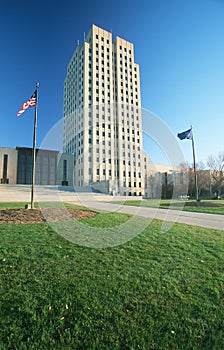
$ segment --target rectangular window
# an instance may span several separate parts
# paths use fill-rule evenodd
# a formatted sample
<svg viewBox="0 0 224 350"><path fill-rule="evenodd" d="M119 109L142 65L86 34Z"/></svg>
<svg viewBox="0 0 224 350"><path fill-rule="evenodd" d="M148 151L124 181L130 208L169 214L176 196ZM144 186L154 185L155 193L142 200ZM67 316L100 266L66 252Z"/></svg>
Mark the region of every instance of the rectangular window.
<svg viewBox="0 0 224 350"><path fill-rule="evenodd" d="M6 180L7 178L7 174L8 160L8 155L6 154L4 155L3 166L3 179Z"/></svg>
<svg viewBox="0 0 224 350"><path fill-rule="evenodd" d="M65 158L63 161L63 181L67 181L67 161Z"/></svg>

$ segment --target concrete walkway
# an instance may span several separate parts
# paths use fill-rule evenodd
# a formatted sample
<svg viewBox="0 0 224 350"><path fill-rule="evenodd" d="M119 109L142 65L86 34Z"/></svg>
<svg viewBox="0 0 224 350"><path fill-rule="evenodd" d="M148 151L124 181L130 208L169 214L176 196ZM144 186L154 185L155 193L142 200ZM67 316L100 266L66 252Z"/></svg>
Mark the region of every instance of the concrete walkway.
<svg viewBox="0 0 224 350"><path fill-rule="evenodd" d="M163 221L164 223L169 222L177 222L197 226L210 228L224 230L224 215L210 214L183 211L179 210L163 209L144 207L127 206L125 205L112 203L115 201L124 201L128 198L119 196L114 197L107 195L99 194L88 192L76 192L68 188L64 188L61 190L54 186L36 186L35 191L35 201L42 202L63 202L80 205L99 210L123 213L145 217L150 219L155 218ZM30 199L30 186L16 185L0 185L0 202L25 202L29 203Z"/></svg>
<svg viewBox="0 0 224 350"><path fill-rule="evenodd" d="M120 205L108 203L90 203L89 207L99 210L114 211L121 213L123 213L140 216L147 218L153 218L158 219L163 221L183 223L185 224L215 229L224 230L224 215L213 214L199 213L168 209L163 209L144 207L139 207L124 205Z"/></svg>

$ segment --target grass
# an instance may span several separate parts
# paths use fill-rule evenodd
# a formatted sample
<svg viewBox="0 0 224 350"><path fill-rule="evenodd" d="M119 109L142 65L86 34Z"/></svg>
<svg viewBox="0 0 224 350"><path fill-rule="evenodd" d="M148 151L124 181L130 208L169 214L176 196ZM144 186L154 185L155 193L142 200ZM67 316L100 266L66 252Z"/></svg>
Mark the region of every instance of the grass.
<svg viewBox="0 0 224 350"><path fill-rule="evenodd" d="M196 205L195 200L190 200L185 203L185 202L178 200L177 200L173 202L181 205L182 203L183 207L181 210L195 212L207 213L218 214L224 215L224 200L216 200L218 201L212 200L203 200L197 204ZM144 199L142 200L127 200L123 202L113 202L116 203L121 203L125 205L139 206L150 207L154 207L164 209L181 209L177 206L171 206L170 208L171 200L157 199ZM214 204L216 203L220 205L220 206L215 207Z"/></svg>
<svg viewBox="0 0 224 350"><path fill-rule="evenodd" d="M74 204L65 203L59 202L35 202L34 205L35 208L68 208L85 210L89 210L89 209L83 206L78 205ZM29 203L27 202L0 202L0 209L4 209L21 208L25 208L25 205ZM91 210L93 211L92 208Z"/></svg>
<svg viewBox="0 0 224 350"><path fill-rule="evenodd" d="M48 224L0 225L0 349L66 349L100 349L191 350L224 350L224 251L223 232L179 224L175 224L167 234L160 231L161 222L154 219L145 230L131 241L119 246L105 249L91 249L73 244L54 232ZM101 213L92 218L84 220L86 224L98 227L118 225L128 220L129 216L116 213L106 214Z"/></svg>
<svg viewBox="0 0 224 350"><path fill-rule="evenodd" d="M21 202L23 203L19 202L0 202L0 209L4 209L19 208L23 208L26 206L24 205L28 203L26 202ZM36 204L35 202L35 206L37 206Z"/></svg>

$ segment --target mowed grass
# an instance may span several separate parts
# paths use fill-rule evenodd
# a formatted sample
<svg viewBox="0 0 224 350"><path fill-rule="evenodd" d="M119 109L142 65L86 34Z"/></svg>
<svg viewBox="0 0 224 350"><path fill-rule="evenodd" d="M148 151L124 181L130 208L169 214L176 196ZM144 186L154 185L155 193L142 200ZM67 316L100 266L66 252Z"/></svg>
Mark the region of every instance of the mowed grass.
<svg viewBox="0 0 224 350"><path fill-rule="evenodd" d="M88 210L88 208L79 205L71 204L60 202L35 202L34 205L35 208L70 208L77 209ZM0 209L2 209L25 208L25 205L30 204L27 202L0 202Z"/></svg>
<svg viewBox="0 0 224 350"><path fill-rule="evenodd" d="M139 206L150 207L154 207L162 209L172 209L188 211L195 212L207 213L218 214L224 215L224 200L202 200L198 203L197 204L195 200L190 200L185 202L180 200L173 200L173 204L170 200L158 199L145 199L141 200L128 200L121 202L113 202L115 203L119 203L125 205ZM219 204L216 207L215 204ZM178 206L180 205L181 207Z"/></svg>
<svg viewBox="0 0 224 350"><path fill-rule="evenodd" d="M48 224L0 225L0 349L99 349L194 350L198 349L217 350L224 349L224 250L223 231L205 229L186 225L174 224L168 233L161 232L161 221L153 220L145 230L131 241L116 247L101 249L88 248L73 244L54 232ZM97 227L102 227L121 224L130 218L126 215L115 213L105 214L101 213L90 219L86 219L84 223Z"/></svg>

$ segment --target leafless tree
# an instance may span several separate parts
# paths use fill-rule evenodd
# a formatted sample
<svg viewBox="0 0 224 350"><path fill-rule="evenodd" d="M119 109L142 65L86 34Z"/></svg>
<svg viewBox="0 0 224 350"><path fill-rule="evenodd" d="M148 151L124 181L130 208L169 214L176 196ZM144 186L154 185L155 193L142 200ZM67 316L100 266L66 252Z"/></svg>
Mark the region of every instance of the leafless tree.
<svg viewBox="0 0 224 350"><path fill-rule="evenodd" d="M206 195L210 194L211 179L210 172L211 171L207 170L203 162L201 160L200 162L196 164L197 177L198 183L198 187L199 195Z"/></svg>
<svg viewBox="0 0 224 350"><path fill-rule="evenodd" d="M217 196L220 196L222 193L222 188L224 184L224 152L222 152L217 155L218 156L209 156L207 162L207 164L211 172L211 176L213 181L214 187L215 191L216 189Z"/></svg>
<svg viewBox="0 0 224 350"><path fill-rule="evenodd" d="M198 190L199 196L204 195L209 195L210 193L210 182L211 184L210 175L210 171L206 169L205 164L201 161L197 163L196 164L197 180ZM186 161L186 162L180 165L181 169L183 172L187 172L188 178L188 192L191 198L195 196L195 181L194 170L193 165Z"/></svg>

